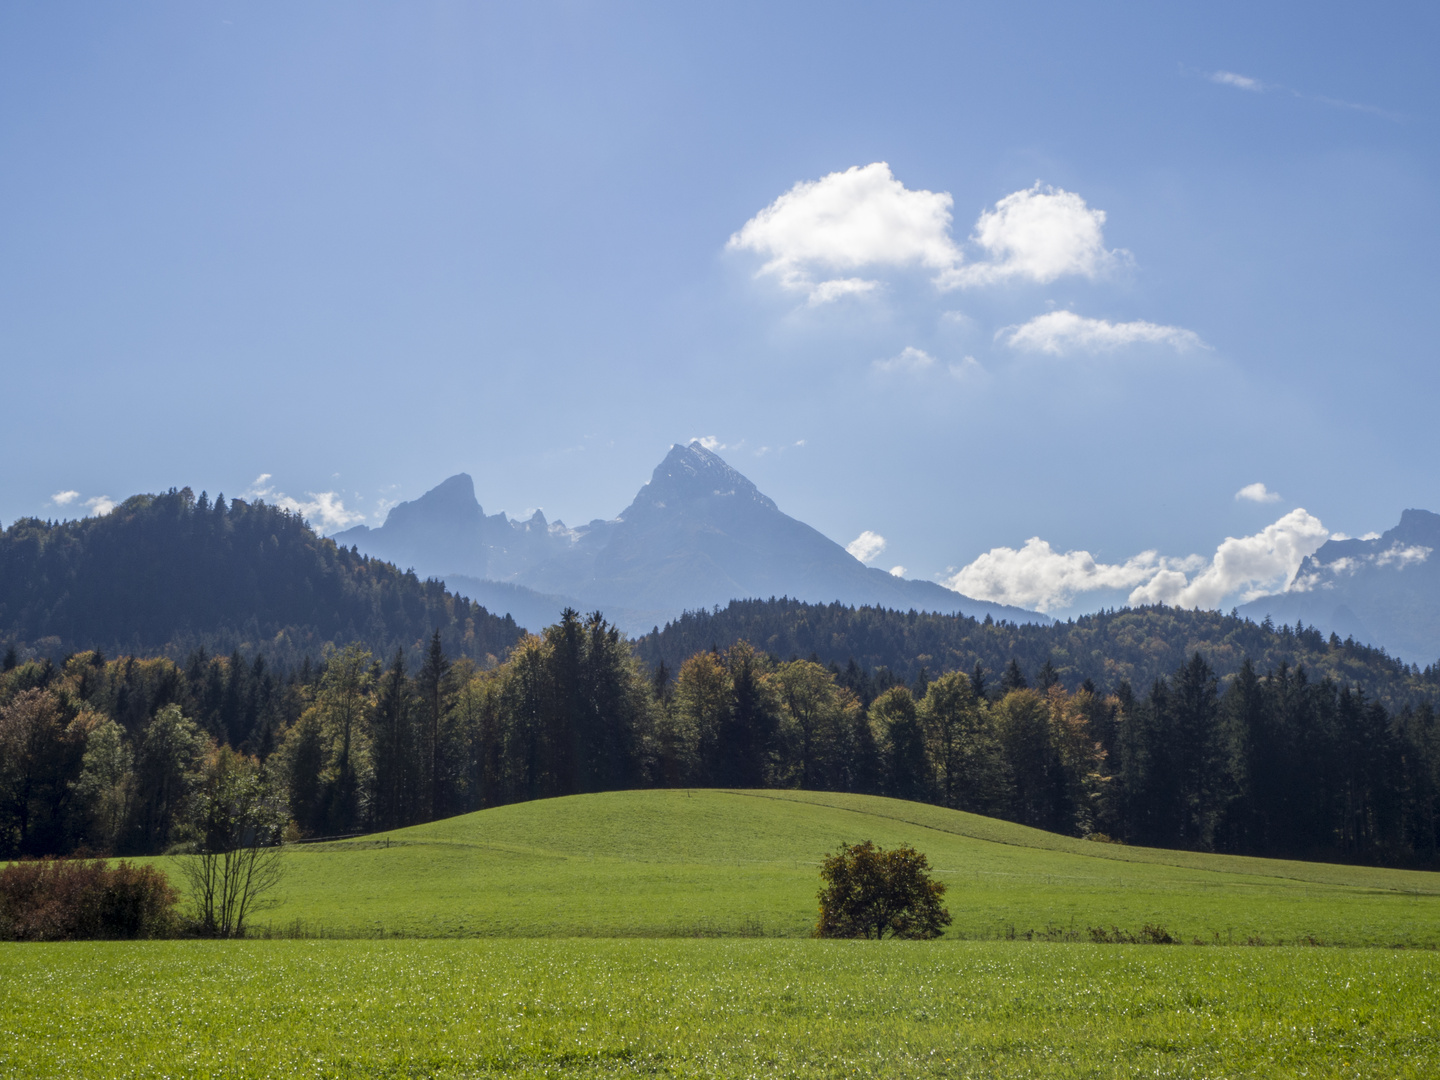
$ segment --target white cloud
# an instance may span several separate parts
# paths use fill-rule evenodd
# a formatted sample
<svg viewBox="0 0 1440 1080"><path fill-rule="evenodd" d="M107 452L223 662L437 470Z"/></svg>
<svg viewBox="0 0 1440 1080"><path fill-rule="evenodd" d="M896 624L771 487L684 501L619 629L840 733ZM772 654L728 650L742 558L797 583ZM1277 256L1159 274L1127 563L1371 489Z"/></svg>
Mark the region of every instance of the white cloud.
<svg viewBox="0 0 1440 1080"><path fill-rule="evenodd" d="M907 568L902 565L898 565L891 568L888 572L893 576L903 578L907 572Z"/></svg>
<svg viewBox="0 0 1440 1080"><path fill-rule="evenodd" d="M727 448L716 436L693 437L690 441L699 443L703 448L712 452Z"/></svg>
<svg viewBox="0 0 1440 1080"><path fill-rule="evenodd" d="M1220 544L1209 566L1188 580L1181 575L1158 575L1148 583L1135 589L1129 598L1131 604L1164 603L1185 608L1217 608L1222 600L1238 593L1242 603L1283 589L1296 573L1305 557L1317 550L1330 536L1321 521L1303 509L1297 508L1260 532L1247 537L1229 537Z"/></svg>
<svg viewBox="0 0 1440 1080"><path fill-rule="evenodd" d="M897 355L888 359L875 361L873 367L882 372L895 372L918 373L934 366L936 362L934 357L920 349L907 346Z"/></svg>
<svg viewBox="0 0 1440 1080"><path fill-rule="evenodd" d="M846 546L847 552L862 562L871 562L881 554L888 544L884 537L872 531L866 530Z"/></svg>
<svg viewBox="0 0 1440 1080"><path fill-rule="evenodd" d="M307 492L307 500L299 500L276 490L268 484L273 474L261 473L243 496L250 499L262 499L277 507L300 515L319 533L323 535L341 530L364 521L366 514L347 509L338 493L333 491L321 492Z"/></svg>
<svg viewBox="0 0 1440 1080"><path fill-rule="evenodd" d="M807 303L811 306L819 306L847 296L860 295L871 292L879 287L878 281L856 278L826 280L810 287Z"/></svg>
<svg viewBox="0 0 1440 1080"><path fill-rule="evenodd" d="M1036 183L1032 188L1010 194L997 202L993 210L983 211L972 234L972 241L987 252L990 261L952 270L943 280L946 285L979 285L1015 278L1041 283L1048 283L1068 274L1094 278L1125 255L1104 249L1103 226L1106 216L1103 210L1091 209L1080 195Z"/></svg>
<svg viewBox="0 0 1440 1080"><path fill-rule="evenodd" d="M1211 73L1210 77L1211 82L1253 92L1259 92L1266 89L1265 84L1254 78L1227 71L1222 70Z"/></svg>
<svg viewBox="0 0 1440 1080"><path fill-rule="evenodd" d="M997 332L996 340L1004 340L1011 348L1060 356L1073 351L1098 352L1135 344L1162 344L1179 350L1208 347L1192 330L1140 321L1112 323L1105 320L1084 317L1069 311L1055 311L1037 317L1022 325L1007 327Z"/></svg>
<svg viewBox="0 0 1440 1080"><path fill-rule="evenodd" d="M1263 482L1256 482L1245 486L1235 493L1234 499L1259 503L1273 503L1281 500L1281 494L1269 490Z"/></svg>
<svg viewBox="0 0 1440 1080"><path fill-rule="evenodd" d="M94 497L84 501L84 505L91 511L91 516L104 516L114 510L117 504L108 496L103 495Z"/></svg>
<svg viewBox="0 0 1440 1080"><path fill-rule="evenodd" d="M882 283L856 272L915 267L934 272L933 284L942 289L989 284L1014 279L1046 284L1068 274L1094 278L1129 255L1104 248L1104 211L1089 207L1081 195L1040 184L1006 196L980 215L968 241L984 254L984 261L964 266L964 253L951 234L953 198L949 193L907 189L883 161L797 183L730 236L726 249L752 252L766 258L757 275L771 275L786 289L804 293L812 306L875 291Z"/></svg>
<svg viewBox="0 0 1440 1080"><path fill-rule="evenodd" d="M816 181L801 181L757 214L729 239L727 248L754 252L768 258L759 273L776 276L785 288L806 292L813 304L875 289L877 282L851 276L837 276L816 281L816 276L880 266L895 267L917 266L943 272L958 266L962 256L950 235L952 198L948 193L906 189L883 161L832 173Z"/></svg>
<svg viewBox="0 0 1440 1080"><path fill-rule="evenodd" d="M1375 557L1376 566L1384 566L1393 565L1400 569L1413 564L1417 564L1425 561L1434 550L1429 547L1416 545L1410 546L1404 546L1397 542L1393 546Z"/></svg>
<svg viewBox="0 0 1440 1080"><path fill-rule="evenodd" d="M52 496L50 501L55 504L61 506L67 505L79 498L79 492L74 490L65 490L56 493Z"/></svg>
<svg viewBox="0 0 1440 1080"><path fill-rule="evenodd" d="M1099 563L1088 551L1056 552L1047 541L1032 536L1020 549L997 547L983 554L942 583L948 587L973 598L1017 605L1042 611L1068 607L1078 594L1104 589L1128 588L1149 580L1161 567L1162 561L1155 551L1146 551L1120 564Z"/></svg>
<svg viewBox="0 0 1440 1080"><path fill-rule="evenodd" d="M1202 556L1164 557L1151 549L1120 563L1100 563L1087 551L1056 552L1048 542L1034 536L1019 550L1002 546L985 553L943 582L948 587L971 597L1047 611L1068 608L1081 593L1130 588L1129 604L1163 603L1183 607L1215 608L1232 596L1243 602L1283 589L1306 558L1330 536L1318 519L1299 508L1253 536L1225 539L1209 561Z"/></svg>

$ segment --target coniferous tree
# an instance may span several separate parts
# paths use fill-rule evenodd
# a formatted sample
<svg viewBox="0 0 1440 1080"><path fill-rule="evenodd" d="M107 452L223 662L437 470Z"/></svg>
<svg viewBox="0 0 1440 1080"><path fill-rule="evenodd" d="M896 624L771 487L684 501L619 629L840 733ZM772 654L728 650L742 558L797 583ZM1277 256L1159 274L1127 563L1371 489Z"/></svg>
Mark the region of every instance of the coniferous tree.
<svg viewBox="0 0 1440 1080"><path fill-rule="evenodd" d="M778 703L762 668L762 659L747 642L739 642L725 653L724 662L731 686L731 701L720 735L719 782L727 786L754 788L766 786L771 748L778 726Z"/></svg>
<svg viewBox="0 0 1440 1080"><path fill-rule="evenodd" d="M406 676L404 651L398 648L394 658L381 679L374 715L374 728L371 740L374 747L374 793L371 810L374 826L379 829L391 829L413 823L417 818L420 774L416 733L414 726L414 693L411 682Z"/></svg>
<svg viewBox="0 0 1440 1080"><path fill-rule="evenodd" d="M1010 692L1028 688L1028 683L1016 659L1012 657L1001 678L1000 688L1002 696Z"/></svg>
<svg viewBox="0 0 1440 1080"><path fill-rule="evenodd" d="M442 739L441 729L446 710L445 693L445 678L452 665L444 651L438 627L433 633L424 663L418 677L418 696L423 716L421 758L424 764L423 799L427 820L438 819L443 800Z"/></svg>
<svg viewBox="0 0 1440 1080"><path fill-rule="evenodd" d="M980 661L977 660L970 675L970 680L973 691L977 699L981 701L987 700L988 696L985 670Z"/></svg>

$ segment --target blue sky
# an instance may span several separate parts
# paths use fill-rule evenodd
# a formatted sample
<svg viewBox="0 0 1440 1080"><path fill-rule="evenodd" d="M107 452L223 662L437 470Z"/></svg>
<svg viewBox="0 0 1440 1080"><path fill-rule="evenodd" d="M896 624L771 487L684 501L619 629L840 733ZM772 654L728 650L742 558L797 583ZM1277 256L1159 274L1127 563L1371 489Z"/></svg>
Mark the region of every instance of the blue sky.
<svg viewBox="0 0 1440 1080"><path fill-rule="evenodd" d="M1423 5L851 5L847 4L9 4L0 10L0 355L6 392L0 518L74 516L134 492L180 486L290 498L330 526L470 471L487 511L540 508L573 524L619 512L673 442L701 436L787 510L845 544L867 530L886 539L874 563L1060 613L1145 597L1225 606L1274 583L1326 534L1384 530L1410 505L1440 510L1435 443L1437 10Z"/></svg>

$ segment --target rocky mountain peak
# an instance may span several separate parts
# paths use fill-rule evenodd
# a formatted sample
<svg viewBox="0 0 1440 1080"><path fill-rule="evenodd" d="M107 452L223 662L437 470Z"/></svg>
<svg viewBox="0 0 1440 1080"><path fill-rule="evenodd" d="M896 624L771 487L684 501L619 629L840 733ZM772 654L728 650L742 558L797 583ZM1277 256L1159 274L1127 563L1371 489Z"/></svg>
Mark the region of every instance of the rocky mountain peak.
<svg viewBox="0 0 1440 1080"><path fill-rule="evenodd" d="M447 479L415 500L399 504L390 510L385 523L403 526L413 521L431 526L438 521L454 524L468 524L478 522L483 516L483 511L476 497L473 480L469 474L459 473Z"/></svg>
<svg viewBox="0 0 1440 1080"><path fill-rule="evenodd" d="M632 504L622 517L628 519L636 512L681 506L703 500L718 499L733 499L738 503L753 503L772 511L778 510L775 503L759 491L753 483L698 441L693 441L687 445L675 444L655 470L650 481L640 490Z"/></svg>

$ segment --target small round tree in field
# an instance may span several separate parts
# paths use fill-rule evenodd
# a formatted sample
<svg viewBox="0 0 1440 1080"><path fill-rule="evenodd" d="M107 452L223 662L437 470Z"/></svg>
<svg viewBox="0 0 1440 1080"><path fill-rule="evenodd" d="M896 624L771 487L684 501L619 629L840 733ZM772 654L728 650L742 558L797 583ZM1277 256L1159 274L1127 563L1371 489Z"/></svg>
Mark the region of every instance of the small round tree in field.
<svg viewBox="0 0 1440 1080"><path fill-rule="evenodd" d="M839 851L826 857L821 869L820 914L815 931L816 937L841 938L885 938L931 939L939 936L953 919L940 902L947 886L930 878L927 856L904 844L888 851L867 840L859 845L841 844Z"/></svg>

